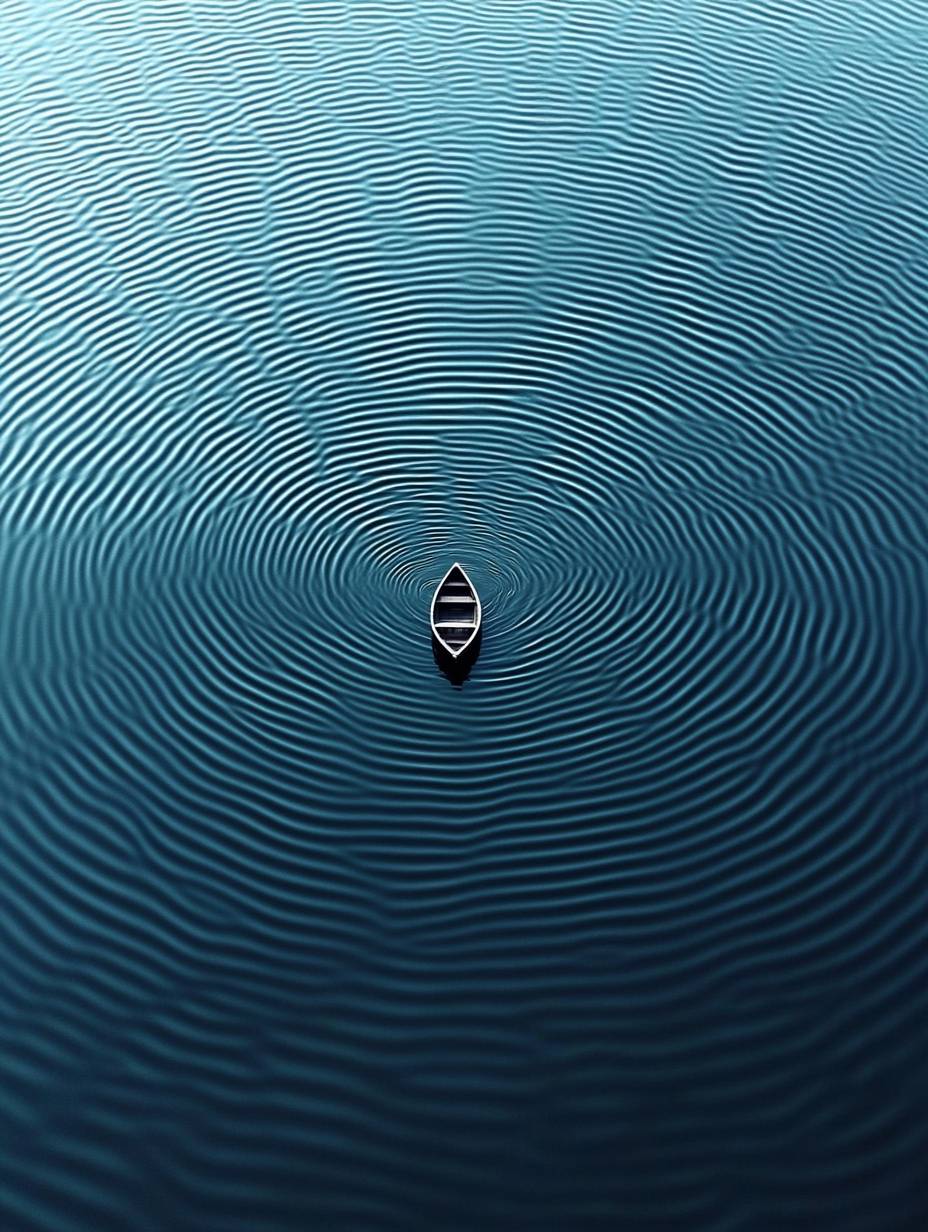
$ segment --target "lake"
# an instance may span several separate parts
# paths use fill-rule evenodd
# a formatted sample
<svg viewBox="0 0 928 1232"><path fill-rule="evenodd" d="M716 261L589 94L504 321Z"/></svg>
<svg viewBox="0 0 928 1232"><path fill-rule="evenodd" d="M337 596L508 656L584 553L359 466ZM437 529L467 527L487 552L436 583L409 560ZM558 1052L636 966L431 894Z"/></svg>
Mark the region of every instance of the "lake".
<svg viewBox="0 0 928 1232"><path fill-rule="evenodd" d="M0 20L0 493L1 1225L12 1232L472 1232L478 1228L548 1232L907 1232L928 1225L928 713L928 122L928 11L911 3L449 3L70 2L8 5ZM432 590L455 559L467 568L484 605L483 647L465 681L443 676L429 649Z"/></svg>

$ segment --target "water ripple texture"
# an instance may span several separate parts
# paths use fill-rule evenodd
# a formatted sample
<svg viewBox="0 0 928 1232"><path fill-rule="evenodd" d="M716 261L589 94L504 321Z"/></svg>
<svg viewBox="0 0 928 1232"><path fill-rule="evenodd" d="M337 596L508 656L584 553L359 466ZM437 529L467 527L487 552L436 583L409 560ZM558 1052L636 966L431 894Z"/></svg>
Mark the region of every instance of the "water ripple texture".
<svg viewBox="0 0 928 1232"><path fill-rule="evenodd" d="M904 1232L928 1225L928 858L926 800L928 385L928 15L913 3L600 3L64 0L0 13L0 651L0 959L0 1227L15 1232L223 1232L556 1230ZM431 658L427 618L432 588L458 558L484 600L483 649L467 680L449 682Z"/></svg>

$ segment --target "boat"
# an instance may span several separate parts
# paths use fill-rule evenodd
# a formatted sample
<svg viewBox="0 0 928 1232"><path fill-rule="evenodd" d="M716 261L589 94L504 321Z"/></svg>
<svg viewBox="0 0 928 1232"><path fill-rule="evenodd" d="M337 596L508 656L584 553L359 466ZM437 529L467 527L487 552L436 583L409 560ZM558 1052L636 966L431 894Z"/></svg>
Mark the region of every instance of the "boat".
<svg viewBox="0 0 928 1232"><path fill-rule="evenodd" d="M430 616L433 640L437 653L451 666L462 665L475 653L479 643L481 623L481 604L476 590L462 566L455 561L438 585L433 597Z"/></svg>

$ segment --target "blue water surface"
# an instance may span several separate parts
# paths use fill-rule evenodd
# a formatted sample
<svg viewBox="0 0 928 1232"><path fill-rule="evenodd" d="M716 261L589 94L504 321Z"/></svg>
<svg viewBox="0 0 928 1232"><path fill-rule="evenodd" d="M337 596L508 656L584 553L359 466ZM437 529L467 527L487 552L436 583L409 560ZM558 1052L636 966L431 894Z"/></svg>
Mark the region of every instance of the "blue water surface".
<svg viewBox="0 0 928 1232"><path fill-rule="evenodd" d="M910 2L613 2L229 0L22 1L0 11L0 1228L5 1232L479 1232L780 1232L795 1229L900 1232L928 1227L928 653L928 9ZM483 649L466 682L449 682L432 660L426 619L431 591L454 559L467 567L484 601Z"/></svg>

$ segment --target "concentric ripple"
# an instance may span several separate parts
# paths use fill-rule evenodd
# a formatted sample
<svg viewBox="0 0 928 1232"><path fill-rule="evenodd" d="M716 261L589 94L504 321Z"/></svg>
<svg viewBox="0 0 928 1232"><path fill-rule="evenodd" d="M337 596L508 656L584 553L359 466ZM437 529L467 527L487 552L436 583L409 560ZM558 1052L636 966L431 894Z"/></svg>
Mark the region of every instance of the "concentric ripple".
<svg viewBox="0 0 928 1232"><path fill-rule="evenodd" d="M2 16L0 139L0 556L3 572L0 792L4 841L1 1228L18 1230L597 1229L915 1229L928 1221L926 736L928 295L925 12L913 5L555 4L154 4L15 7ZM484 645L466 682L449 683L430 656L427 605L452 560L463 562L484 601Z"/></svg>

